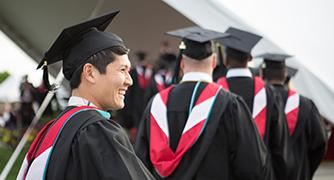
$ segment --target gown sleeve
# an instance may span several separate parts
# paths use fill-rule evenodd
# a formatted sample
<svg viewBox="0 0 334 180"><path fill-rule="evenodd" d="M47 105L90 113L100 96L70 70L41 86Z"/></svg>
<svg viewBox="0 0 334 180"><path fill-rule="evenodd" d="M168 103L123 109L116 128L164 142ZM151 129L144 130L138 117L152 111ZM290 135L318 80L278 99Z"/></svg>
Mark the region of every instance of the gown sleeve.
<svg viewBox="0 0 334 180"><path fill-rule="evenodd" d="M270 104L272 104L272 107L269 119L270 123L269 130L267 131L268 145L268 149L270 152L271 160L274 176L278 179L286 179L287 177L288 169L293 166L292 158L289 158L290 155L289 150L289 133L286 120L285 121L284 107L282 98L279 93L280 92L274 91L271 87L269 92L270 96Z"/></svg>
<svg viewBox="0 0 334 180"><path fill-rule="evenodd" d="M253 180L267 179L267 177L270 172L270 165L268 161L268 155L266 147L257 131L256 127L252 120L251 115L245 103L241 97L236 97L236 99L229 104L223 116L223 120L231 122L226 125L226 131L228 131L229 137L230 142L228 142L230 149L230 162L233 173L238 179L255 179Z"/></svg>
<svg viewBox="0 0 334 180"><path fill-rule="evenodd" d="M72 144L70 158L68 168L66 175L66 179L80 179L84 180L89 179L93 180L98 179L102 180L106 179L111 180L128 180L154 179L149 172L135 154L131 144L125 133L119 125L111 121L106 120L93 123L81 129L77 134Z"/></svg>
<svg viewBox="0 0 334 180"><path fill-rule="evenodd" d="M153 168L153 165L151 164L149 150L149 133L150 135L149 128L150 121L149 117L150 109L152 103L152 99L148 104L143 114L137 133L137 137L135 145L135 151L137 155L142 161L148 169L152 172Z"/></svg>
<svg viewBox="0 0 334 180"><path fill-rule="evenodd" d="M308 116L307 120L307 124L308 154L310 174L311 178L312 177L319 165L323 157L326 150L326 146L327 138L324 124L322 119L317 108L314 103L310 100L305 101L309 106L311 110L310 116Z"/></svg>

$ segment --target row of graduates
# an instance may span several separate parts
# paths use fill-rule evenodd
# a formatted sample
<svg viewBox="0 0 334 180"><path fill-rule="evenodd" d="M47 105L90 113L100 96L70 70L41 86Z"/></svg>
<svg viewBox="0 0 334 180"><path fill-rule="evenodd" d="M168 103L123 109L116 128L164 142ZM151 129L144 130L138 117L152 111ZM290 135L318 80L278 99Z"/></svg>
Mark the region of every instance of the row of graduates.
<svg viewBox="0 0 334 180"><path fill-rule="evenodd" d="M23 162L17 179L131 179L135 180L154 179L230 179L251 179L255 180L268 179L311 179L321 159L326 142L326 138L316 109L312 102L301 96L298 116L296 120L293 136L289 136L287 122L283 113L279 95L273 88L251 74L246 67L247 62L251 58L250 51L260 37L231 27L225 34L197 27L193 27L169 32L168 34L182 38L176 69L175 84L161 91L150 100L145 110L138 129L136 144L134 150L122 126L110 119L109 111L124 108L124 93L133 83L129 72L131 64L127 56L128 50L120 37L113 33L103 32L118 13L114 12L64 29L44 56L38 67L43 69L44 82L49 89L55 88L48 83L48 65L63 60L63 73L66 79L70 81L72 92L67 108L55 119L46 124L32 143ZM220 85L212 81L212 73L216 63L216 57L212 50L212 40L219 40L226 46L225 51L228 70ZM182 78L179 84L177 76ZM182 75L178 75L181 69ZM245 67L241 68L242 63Z"/></svg>
<svg viewBox="0 0 334 180"><path fill-rule="evenodd" d="M135 128L140 125L135 143L136 153L157 179L291 179L306 180L312 178L324 155L326 144L326 135L322 119L316 107L312 101L289 88L288 84L291 77L295 76L296 70L286 66L285 60L291 56L285 54L267 53L257 56L264 59L262 66L257 69L247 67L248 62L252 60L251 50L262 39L258 35L231 27L225 33L221 33L197 27L192 27L169 32L169 34L182 39L182 47L177 66L181 68L183 76L180 84L168 86L158 94L146 105L146 100L139 102L131 101L133 97L143 97L142 93L132 94L127 103L135 106L124 111L139 110L139 113L126 113L134 117L126 120L136 119ZM212 40L220 44L218 48L218 59L222 63L211 72L206 72L214 77L203 76L205 61L213 61ZM134 84L132 90L136 89L136 80L140 82L139 76L133 75ZM213 81L217 83L223 90L216 90ZM221 46L224 46L224 52L225 58L223 58ZM146 92L155 87L149 86ZM176 68L176 75L180 70ZM214 96L214 101L210 101Z"/></svg>

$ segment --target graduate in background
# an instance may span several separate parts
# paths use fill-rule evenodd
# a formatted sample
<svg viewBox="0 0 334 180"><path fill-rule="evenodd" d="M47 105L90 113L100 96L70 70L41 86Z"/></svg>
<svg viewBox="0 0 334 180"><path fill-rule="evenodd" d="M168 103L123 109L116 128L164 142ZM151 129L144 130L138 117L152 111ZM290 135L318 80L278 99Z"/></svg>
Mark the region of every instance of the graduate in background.
<svg viewBox="0 0 334 180"><path fill-rule="evenodd" d="M284 54L277 54L267 53L259 56L264 59L262 70L263 77L268 83L272 84L282 97L285 113L285 117L289 130L289 150L290 158L294 161L293 166L289 168L287 180L311 180L323 157L325 152L326 142L326 134L324 124L316 106L311 100L299 94L285 85L287 77L293 77L297 71L293 69L289 70L284 61L291 56Z"/></svg>
<svg viewBox="0 0 334 180"><path fill-rule="evenodd" d="M145 93L145 102L144 106L146 107L146 105L151 98L152 97L157 93L165 89L171 85L172 83L172 79L176 62L177 57L176 56L171 50L168 43L167 42L163 42L161 47L160 52L159 58L157 64L157 70L154 75Z"/></svg>
<svg viewBox="0 0 334 180"><path fill-rule="evenodd" d="M154 96L146 108L138 133L135 148L138 155L157 179L172 180L217 180L226 179L230 180L239 179L262 180L267 172L268 158L265 146L258 133L245 103L241 98L223 90L220 86L213 82L212 77L213 70L216 65L216 54L212 52L211 40L227 35L198 27L190 27L167 33L170 35L182 38L180 49L181 53L178 60L183 76L179 84L173 85Z"/></svg>
<svg viewBox="0 0 334 180"><path fill-rule="evenodd" d="M70 86L72 90L72 95L69 100L67 108L54 120L49 122L40 132L30 147L19 172L17 179L21 180L40 179L56 180L63 179L112 180L136 180L153 179L149 172L137 157L125 132L117 123L109 119L110 115L107 110L116 110L124 107L124 98L127 88L133 83L129 73L131 65L127 55L128 51L120 37L113 33L103 32L119 11L117 11L71 27L64 29L45 55L38 67L43 67L44 72L43 78L47 87L52 89L48 81L47 65L63 60L63 72L66 79L70 81Z"/></svg>
<svg viewBox="0 0 334 180"><path fill-rule="evenodd" d="M25 75L22 79L22 81L19 88L20 90L20 97L21 103L20 114L23 126L26 127L28 127L33 119L35 112L33 108L33 104L36 100L36 90L32 84L28 81L28 75Z"/></svg>
<svg viewBox="0 0 334 180"><path fill-rule="evenodd" d="M145 107L145 97L144 95L151 80L153 75L153 67L147 61L147 53L140 51L136 53L138 61L137 65L129 72L133 80L133 85L129 88L127 93L125 97L125 107L118 112L117 113L117 119L120 124L129 131L130 135L132 141L134 141L138 125Z"/></svg>
<svg viewBox="0 0 334 180"><path fill-rule="evenodd" d="M219 64L216 64L218 65L214 68L213 75L213 79L215 82L221 77L222 77L226 76L227 70L227 68L224 61L223 51L222 46L218 43L216 43L217 52L217 56Z"/></svg>
<svg viewBox="0 0 334 180"><path fill-rule="evenodd" d="M226 65L228 69L226 76L218 79L217 83L221 85L223 88L241 96L245 101L251 113L258 130L269 151L273 169L272 179L286 180L286 170L289 164L287 155L288 135L287 126L283 116L283 111L280 104L281 103L281 98L270 85L266 85L262 79L253 75L251 71L247 66L248 62L252 60L251 49L258 43L262 37L254 34L231 27L225 32L231 35L230 36L218 39L217 42L219 42L225 46Z"/></svg>

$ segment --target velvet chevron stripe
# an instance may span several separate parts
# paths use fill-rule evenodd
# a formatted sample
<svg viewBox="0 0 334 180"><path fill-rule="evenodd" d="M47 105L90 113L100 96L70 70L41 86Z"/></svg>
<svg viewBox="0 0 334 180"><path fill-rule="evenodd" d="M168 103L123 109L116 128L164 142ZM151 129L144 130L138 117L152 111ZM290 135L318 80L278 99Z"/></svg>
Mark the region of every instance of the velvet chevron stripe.
<svg viewBox="0 0 334 180"><path fill-rule="evenodd" d="M218 85L214 83L209 83L205 88L200 95L190 113L178 144L177 148L175 152L170 148L169 143L169 136L167 114L167 106L168 96L170 92L173 87L169 87L158 94L154 97L151 108L150 131L150 157L151 161L159 175L163 177L167 177L176 169L185 153L189 150L199 137L204 129L217 95L220 89Z"/></svg>

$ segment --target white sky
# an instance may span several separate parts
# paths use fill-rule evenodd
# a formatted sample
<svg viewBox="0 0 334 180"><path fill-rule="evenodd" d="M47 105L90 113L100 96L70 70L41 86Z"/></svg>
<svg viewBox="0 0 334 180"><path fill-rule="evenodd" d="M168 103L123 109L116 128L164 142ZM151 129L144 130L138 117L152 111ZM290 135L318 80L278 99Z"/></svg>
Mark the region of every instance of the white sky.
<svg viewBox="0 0 334 180"><path fill-rule="evenodd" d="M16 76L22 76L26 74L30 75L29 76L29 80L36 86L41 82L42 76L42 70L36 70L37 64L35 61L22 50L10 39L2 32L0 30L0 72L4 71L8 71L11 75Z"/></svg>
<svg viewBox="0 0 334 180"><path fill-rule="evenodd" d="M333 56L334 48L333 44L334 40L334 0L247 0L217 0L248 24L260 32L267 38L279 46L287 52L293 55L303 64L333 89L334 89L334 80L333 76L334 60Z"/></svg>

